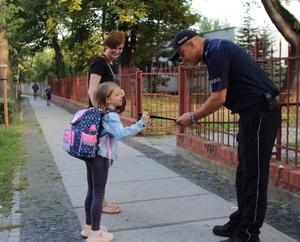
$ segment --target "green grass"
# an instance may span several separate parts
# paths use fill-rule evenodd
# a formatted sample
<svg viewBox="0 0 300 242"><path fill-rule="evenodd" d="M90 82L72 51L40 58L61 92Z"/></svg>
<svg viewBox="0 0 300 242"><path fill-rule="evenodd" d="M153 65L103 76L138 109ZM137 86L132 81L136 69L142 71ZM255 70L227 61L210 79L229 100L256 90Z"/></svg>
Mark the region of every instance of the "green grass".
<svg viewBox="0 0 300 242"><path fill-rule="evenodd" d="M0 226L0 231L8 231L15 228L20 228L24 226L25 225L11 225L11 224L7 226Z"/></svg>
<svg viewBox="0 0 300 242"><path fill-rule="evenodd" d="M15 172L19 171L25 160L26 154L25 148L23 144L24 135L25 123L19 120L18 114L14 116L13 123L9 125L9 129L5 129L4 125L0 123L0 206L1 204L0 213L4 216L9 216L12 203L12 198L14 190L19 190L23 189L22 184L15 188L13 185L14 176Z"/></svg>
<svg viewBox="0 0 300 242"><path fill-rule="evenodd" d="M15 213L23 213L25 211L23 210L16 210Z"/></svg>

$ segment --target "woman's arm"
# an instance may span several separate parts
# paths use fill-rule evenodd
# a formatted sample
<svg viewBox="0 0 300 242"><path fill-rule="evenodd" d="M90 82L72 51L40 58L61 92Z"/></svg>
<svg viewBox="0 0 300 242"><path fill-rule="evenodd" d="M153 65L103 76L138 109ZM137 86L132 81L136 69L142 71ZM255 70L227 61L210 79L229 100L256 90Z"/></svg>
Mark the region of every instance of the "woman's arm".
<svg viewBox="0 0 300 242"><path fill-rule="evenodd" d="M101 76L97 74L92 73L90 76L90 81L88 90L88 94L91 101L93 105L94 106L93 94L96 88L99 84L101 80L102 76Z"/></svg>

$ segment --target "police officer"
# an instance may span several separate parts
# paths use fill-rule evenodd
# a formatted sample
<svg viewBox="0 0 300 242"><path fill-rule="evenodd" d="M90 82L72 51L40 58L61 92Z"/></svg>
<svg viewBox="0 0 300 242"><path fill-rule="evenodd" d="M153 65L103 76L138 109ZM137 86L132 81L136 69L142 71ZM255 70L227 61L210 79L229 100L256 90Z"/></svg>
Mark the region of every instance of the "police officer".
<svg viewBox="0 0 300 242"><path fill-rule="evenodd" d="M240 117L238 122L239 128L237 139L238 143L238 154L239 162L236 173L236 181L238 209L229 216L229 221L224 225L218 225L213 228L213 233L219 236L230 237L222 242L258 242L260 230L265 217L267 206L267 193L270 159L277 132L281 122L281 110L276 98L279 94L279 90L251 56L239 46L230 41L221 39L206 39L191 30L183 30L175 36L173 45L174 50L170 60L175 60L181 57L183 62L187 62L194 66L202 60L207 65L212 93L203 105L193 112L185 113L176 119L176 124L186 127L192 124L216 111L223 105L234 113L238 113Z"/></svg>

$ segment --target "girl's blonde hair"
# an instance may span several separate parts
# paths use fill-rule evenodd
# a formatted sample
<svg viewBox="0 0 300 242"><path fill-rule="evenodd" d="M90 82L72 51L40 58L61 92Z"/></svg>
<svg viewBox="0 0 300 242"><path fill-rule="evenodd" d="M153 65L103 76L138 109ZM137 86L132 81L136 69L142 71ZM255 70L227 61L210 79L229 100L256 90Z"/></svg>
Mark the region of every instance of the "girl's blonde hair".
<svg viewBox="0 0 300 242"><path fill-rule="evenodd" d="M103 82L105 83L100 83L95 90L93 94L94 101L96 109L97 108L102 109L102 113L106 113L109 108L107 102L106 104L106 99L111 95L115 88L119 87L120 86L113 82ZM118 106L117 109L115 110L118 114L120 112L120 108Z"/></svg>

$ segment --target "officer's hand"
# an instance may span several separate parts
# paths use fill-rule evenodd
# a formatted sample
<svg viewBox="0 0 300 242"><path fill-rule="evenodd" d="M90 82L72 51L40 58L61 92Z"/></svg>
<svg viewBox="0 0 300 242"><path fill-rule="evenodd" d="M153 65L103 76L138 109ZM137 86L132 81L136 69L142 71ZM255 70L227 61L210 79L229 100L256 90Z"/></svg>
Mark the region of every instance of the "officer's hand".
<svg viewBox="0 0 300 242"><path fill-rule="evenodd" d="M176 119L175 123L178 125L186 127L191 125L192 124L190 120L190 113L184 113L184 114Z"/></svg>

